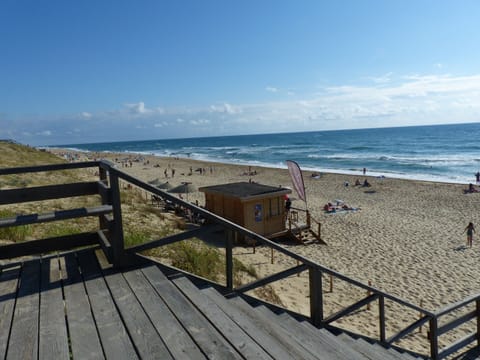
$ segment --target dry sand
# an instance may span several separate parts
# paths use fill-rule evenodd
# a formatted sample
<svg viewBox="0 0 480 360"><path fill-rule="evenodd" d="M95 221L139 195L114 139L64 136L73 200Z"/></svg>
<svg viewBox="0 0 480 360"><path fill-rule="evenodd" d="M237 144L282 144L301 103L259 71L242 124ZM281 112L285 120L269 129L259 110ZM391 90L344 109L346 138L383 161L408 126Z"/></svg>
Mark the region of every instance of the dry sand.
<svg viewBox="0 0 480 360"><path fill-rule="evenodd" d="M314 261L366 284L370 281L374 287L432 311L480 292L480 242L474 237L473 248L466 248L466 235L462 233L470 220L480 228L479 194L463 194L464 185L404 180L335 174L324 174L318 179L311 178L311 172L304 172L308 206L312 216L322 224L322 237L328 245L312 244L307 246L290 244L285 247ZM213 163L182 159L107 153L85 153L79 155L78 160L106 158L111 160L132 159L132 167L124 167L118 162L119 168L145 181L157 178L168 180L175 186L185 181L192 182L197 187L248 180L275 186L292 186L287 170L258 167L251 168L258 173L250 177L243 174L250 169L246 166ZM306 272L274 284L274 288L287 308L305 314L309 314L308 275ZM252 254L252 249L238 247L235 254L244 262L254 264L260 276L295 265L293 261L277 253L274 258L274 264L270 263L270 249L258 248L256 254ZM365 296L365 292L335 279L333 286L333 292L329 292L329 277L324 277L324 290L325 311L327 315ZM340 326L374 336L378 335L378 312L375 302L370 310L365 309L336 323ZM410 323L419 315L387 301L387 337ZM324 203L339 198L351 206L361 208L355 212L327 214L323 211ZM425 328L422 333L404 340L403 344L418 351L426 351ZM441 343L450 341L464 335L464 331L441 337ZM369 188L354 186L355 179L366 179L373 185ZM188 195L190 201L204 202L203 193L195 192ZM304 208L304 202L294 199L293 207ZM197 173L196 168L205 168L205 174ZM171 168L175 168L175 177L171 178ZM164 169L168 169L168 179L164 175ZM51 150L59 154L63 150ZM343 186L346 180L351 186Z"/></svg>

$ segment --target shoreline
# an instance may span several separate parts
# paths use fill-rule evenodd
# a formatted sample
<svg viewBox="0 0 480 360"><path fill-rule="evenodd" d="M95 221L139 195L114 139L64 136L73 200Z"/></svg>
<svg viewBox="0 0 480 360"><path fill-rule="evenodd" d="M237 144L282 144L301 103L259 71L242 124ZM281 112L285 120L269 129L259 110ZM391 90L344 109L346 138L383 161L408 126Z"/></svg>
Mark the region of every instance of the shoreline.
<svg viewBox="0 0 480 360"><path fill-rule="evenodd" d="M480 228L480 193L464 194L465 184L386 178L379 179L372 176L324 173L317 179L311 177L312 171L303 170L309 210L314 218L322 224L322 237L328 245L313 244L309 245L281 244L286 248L322 265L365 284L371 283L374 287L432 312L480 292L480 242L475 234L472 248L465 247L466 235L461 233L470 220ZM78 161L86 160L89 156L117 161L121 158L138 158L132 165L121 169L147 182L156 178L168 180L175 186L185 180L199 187L248 180L274 186L291 186L291 181L287 170L250 165L257 173L253 176L242 175L249 169L249 165L236 165L181 158L163 158L151 155L120 153L91 152L78 154ZM309 312L308 283L308 273L302 273L299 277L293 276L271 285L289 310L305 314ZM254 266L260 276L283 270L296 264L280 254L275 255L274 264L270 264L270 250L258 246L256 254L252 254L251 248L236 247L235 254L241 261ZM325 312L329 314L366 296L357 288L353 288L340 281L335 281L333 293L325 292ZM340 320L337 324L366 335L375 335L378 325L370 315L376 310L362 311L353 316ZM401 317L407 316L415 318L418 314L407 314L404 309L393 306L387 310L397 315L391 315L391 331L400 331L408 322ZM323 204L339 198L352 207L358 207L359 211L330 214L323 211ZM188 193L188 201L204 203L203 193L196 192ZM373 185L369 188L354 186L355 179L366 179ZM176 168L175 177L164 178L164 169ZM293 207L304 208L304 204L292 193ZM76 153L68 150L56 148L53 152L60 156L62 152ZM202 175L194 171L198 167L205 167L208 171ZM420 346L418 340L406 339L416 346ZM323 285L328 290L328 278ZM446 335L445 340L451 339L451 335Z"/></svg>
<svg viewBox="0 0 480 360"><path fill-rule="evenodd" d="M420 181L427 182L461 185L476 184L474 177L474 172L472 172L472 180L456 180L446 177L424 174L409 174L385 171L369 170L367 174L363 176L362 168L357 169L339 169L307 167L302 167L302 171L329 174L344 175L361 177L364 176L402 180ZM37 148L53 152L59 152L57 151L84 153L84 154L95 153L115 154L127 156L134 154L144 157L152 157L166 159L180 159L202 163L222 164L236 166L247 166L268 168L273 169L286 170L288 166L270 163L248 162L237 162L207 158L197 158L180 156L156 154L151 152L143 151L132 152L128 151L117 152L113 151L96 151L73 148L65 148L44 146Z"/></svg>

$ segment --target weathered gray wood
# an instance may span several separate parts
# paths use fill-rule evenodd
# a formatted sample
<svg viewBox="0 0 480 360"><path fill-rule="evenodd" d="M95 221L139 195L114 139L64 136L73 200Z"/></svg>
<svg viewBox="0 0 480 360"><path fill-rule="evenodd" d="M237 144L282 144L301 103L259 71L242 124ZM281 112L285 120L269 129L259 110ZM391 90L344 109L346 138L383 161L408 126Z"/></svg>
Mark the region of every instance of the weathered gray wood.
<svg viewBox="0 0 480 360"><path fill-rule="evenodd" d="M276 338L279 344L284 344L296 358L307 360L307 359L314 360L316 359L316 352L311 349L309 349L299 342L292 336L293 334L286 331L281 327L279 326L269 318L260 313L255 311L250 305L246 303L239 297L234 297L228 300L231 302L243 312L245 316L249 316L258 327L259 328ZM337 355L341 355L339 352Z"/></svg>
<svg viewBox="0 0 480 360"><path fill-rule="evenodd" d="M39 338L39 359L69 359L69 351L67 331L67 326L65 320L65 316L63 300L61 278L58 258L54 257L52 258L42 259L41 268L41 282L40 305Z"/></svg>
<svg viewBox="0 0 480 360"><path fill-rule="evenodd" d="M438 327L438 321L436 317L429 319L430 335L430 355L432 359L433 360L438 360L439 358L439 354L438 337L437 333Z"/></svg>
<svg viewBox="0 0 480 360"><path fill-rule="evenodd" d="M268 354L246 333L216 305L216 303L204 294L189 280L183 276L173 280L174 283L190 300L214 325L226 338L230 339L231 343L244 358L249 359L272 359L272 357Z"/></svg>
<svg viewBox="0 0 480 360"><path fill-rule="evenodd" d="M323 310L323 306L322 273L320 269L316 267L309 267L309 273L310 305L310 317L313 325L318 326L322 323L324 314Z"/></svg>
<svg viewBox="0 0 480 360"><path fill-rule="evenodd" d="M0 277L0 358L4 359L5 358L13 315L17 288L20 274L20 267L16 267L8 270L2 270Z"/></svg>
<svg viewBox="0 0 480 360"><path fill-rule="evenodd" d="M72 197L98 194L98 186L97 182L81 182L77 183L51 185L14 189L0 190L0 205L6 204L30 202L31 201L40 201L53 199L66 198Z"/></svg>
<svg viewBox="0 0 480 360"><path fill-rule="evenodd" d="M32 224L63 220L85 217L92 216L97 216L112 212L112 206L108 205L102 205L92 208L82 208L63 210L58 210L53 212L42 214L19 215L15 217L0 219L0 228L4 227L25 225Z"/></svg>
<svg viewBox="0 0 480 360"><path fill-rule="evenodd" d="M227 230L226 233L225 245L226 259L226 267L225 271L226 277L226 287L231 290L233 290L233 242L234 234L232 230Z"/></svg>
<svg viewBox="0 0 480 360"><path fill-rule="evenodd" d="M113 263L116 266L122 266L124 262L124 244L123 223L122 218L121 203L119 182L119 178L114 174L110 171L111 202L113 207L113 218L114 216L113 229L110 230L112 234L111 239Z"/></svg>
<svg viewBox="0 0 480 360"><path fill-rule="evenodd" d="M432 359L443 359L461 349L467 346L476 340L476 334L474 333L475 334L470 334L458 340L454 343L446 348L438 354L436 358L432 356Z"/></svg>
<svg viewBox="0 0 480 360"><path fill-rule="evenodd" d="M168 348L174 358L179 359L203 360L205 357L199 348L174 315L159 296L145 277L141 270L132 270L125 273L124 276L145 310L153 324Z"/></svg>
<svg viewBox="0 0 480 360"><path fill-rule="evenodd" d="M116 305L134 343L140 358L145 359L173 359L162 340L138 301L121 273L115 273L104 276Z"/></svg>
<svg viewBox="0 0 480 360"><path fill-rule="evenodd" d="M285 343L279 343L275 337L258 326L250 317L246 316L240 309L230 302L225 300L225 298L212 288L206 288L201 290L204 293L214 301L222 311L226 314L234 321L247 333L271 356L275 359L296 359L298 358Z"/></svg>
<svg viewBox="0 0 480 360"><path fill-rule="evenodd" d="M237 292L246 292L256 288L264 286L272 282L274 282L296 274L306 270L308 266L301 264L274 274L261 279L239 287L234 290Z"/></svg>
<svg viewBox="0 0 480 360"><path fill-rule="evenodd" d="M14 314L14 320L12 325L10 339L7 354L7 359L18 360L29 360L38 358L38 330L39 308L40 260L32 260L24 263L22 268L21 277Z"/></svg>
<svg viewBox="0 0 480 360"><path fill-rule="evenodd" d="M359 354L346 347L333 335L325 331L311 327L315 332L304 326L298 321L285 313L281 316L274 313L269 309L262 305L255 307L253 310L260 313L266 318L280 326L298 342L313 354L321 354L321 359L330 359L334 360L343 358L345 359L362 358Z"/></svg>
<svg viewBox="0 0 480 360"><path fill-rule="evenodd" d="M450 331L464 323L469 321L477 317L477 313L476 309L470 312L459 317L443 325L438 328L438 336L440 336Z"/></svg>
<svg viewBox="0 0 480 360"><path fill-rule="evenodd" d="M21 256L46 253L57 250L66 250L84 246L94 245L94 244L98 243L98 234L94 232L83 233L45 239L21 242L17 243L4 245L0 246L0 259L9 259Z"/></svg>
<svg viewBox="0 0 480 360"><path fill-rule="evenodd" d="M72 356L76 360L104 359L103 352L99 337L84 284L75 253L65 254L63 262L63 275L66 315L70 335Z"/></svg>
<svg viewBox="0 0 480 360"><path fill-rule="evenodd" d="M201 348L208 358L229 359L241 359L240 355L236 352L228 342L210 323L176 288L160 271L157 267L148 267L142 270L145 275L157 292L165 302L194 340Z"/></svg>
<svg viewBox="0 0 480 360"><path fill-rule="evenodd" d="M104 230L100 230L97 232L99 243L106 257L110 263L113 263L112 247L111 246L109 238L109 233L107 229L106 232L107 230L107 235L106 235Z"/></svg>
<svg viewBox="0 0 480 360"><path fill-rule="evenodd" d="M96 161L90 161L88 162L82 162L68 163L54 164L34 166L23 167L5 168L0 168L0 175L6 175L28 173L50 171L64 170L86 168L99 166L100 162Z"/></svg>
<svg viewBox="0 0 480 360"><path fill-rule="evenodd" d="M166 245L181 241L195 237L205 236L206 235L213 231L218 230L218 227L213 225L206 225L192 230L186 231L156 240L151 241L138 245L128 248L127 251L131 253L136 253Z"/></svg>
<svg viewBox="0 0 480 360"><path fill-rule="evenodd" d="M384 343L386 342L386 327L385 306L385 299L381 294L379 297L379 327L380 341Z"/></svg>
<svg viewBox="0 0 480 360"><path fill-rule="evenodd" d="M394 354L389 352L387 349L375 347L362 339L355 339L348 335L343 333L338 336L346 347L353 349L367 357L368 359L375 360L395 360L399 358Z"/></svg>
<svg viewBox="0 0 480 360"><path fill-rule="evenodd" d="M137 359L138 357L132 342L124 325L121 318L116 310L114 301L111 297L107 286L98 266L94 253L88 252L79 253L79 262L86 286L91 306L105 356L108 359Z"/></svg>
<svg viewBox="0 0 480 360"><path fill-rule="evenodd" d="M430 320L432 319L428 318L430 317L424 316L397 333L397 334L393 335L385 341L389 344L391 344L399 340L405 336L409 334Z"/></svg>
<svg viewBox="0 0 480 360"><path fill-rule="evenodd" d="M111 194L110 189L107 185L107 184L102 181L98 181L97 184L97 191L101 198L102 202L102 204L111 204Z"/></svg>
<svg viewBox="0 0 480 360"><path fill-rule="evenodd" d="M324 318L324 323L328 324L329 323L333 322L349 314L365 306L371 302L376 300L379 296L378 294L372 294L370 295L369 295L365 298L347 307L332 315L325 319Z"/></svg>

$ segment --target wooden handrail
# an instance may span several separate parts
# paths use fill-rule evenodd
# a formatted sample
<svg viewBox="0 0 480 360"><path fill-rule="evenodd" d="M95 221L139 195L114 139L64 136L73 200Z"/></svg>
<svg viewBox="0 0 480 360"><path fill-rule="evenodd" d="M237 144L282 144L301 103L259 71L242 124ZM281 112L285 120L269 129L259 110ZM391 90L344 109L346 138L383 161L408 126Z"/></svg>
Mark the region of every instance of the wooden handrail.
<svg viewBox="0 0 480 360"><path fill-rule="evenodd" d="M23 196L17 189L1 190L1 204L9 204L35 200L39 201L49 199L72 196L99 194L103 204L95 211L78 211L74 209L30 218L25 216L26 224L82 216L98 215L102 221L108 224L107 237L101 229L97 234L88 234L85 240L81 240L82 234L68 237L74 245L103 244L107 249L115 265L122 265L126 258L126 254L140 251L187 239L214 228L224 228L227 234L226 245L227 252L226 267L227 288L240 291L252 289L308 269L310 281L311 321L318 326L338 319L369 302L378 299L379 305L379 333L380 341L386 343L394 342L411 333L425 323L429 322L430 355L432 359L440 359L460 349L475 340L480 340L480 294L476 294L433 312L356 280L312 261L250 230L244 228L228 220L144 182L114 167L112 163L105 161L84 162L0 169L0 176L5 175L97 167L99 171L99 181L71 184L52 185L23 189ZM200 229L149 242L126 250L123 244L123 233L119 183L120 179L162 198L171 201L176 205L188 209L213 223L208 229ZM235 233L252 239L297 261L300 265L266 277L234 289L233 280L233 263L232 250ZM325 319L323 315L322 274L330 275L366 291L371 295ZM421 317L387 340L385 334L385 299L420 313ZM477 328L475 332L444 348L439 350L438 338L448 332L458 328L462 323L477 319ZM10 246L14 251L9 253L18 255L23 247L29 254L47 248L51 251L57 249L68 249L68 244L64 241L61 245L60 238L38 240L34 246L29 242L18 247ZM475 310L456 317L440 327L438 325L440 317L448 315L473 303L477 304ZM14 226L24 222L10 219L3 219L3 226ZM312 223L321 224L304 209L292 208L297 211L306 213ZM114 215L103 221L104 216L99 216L112 211ZM3 253L3 258L8 258L8 253Z"/></svg>

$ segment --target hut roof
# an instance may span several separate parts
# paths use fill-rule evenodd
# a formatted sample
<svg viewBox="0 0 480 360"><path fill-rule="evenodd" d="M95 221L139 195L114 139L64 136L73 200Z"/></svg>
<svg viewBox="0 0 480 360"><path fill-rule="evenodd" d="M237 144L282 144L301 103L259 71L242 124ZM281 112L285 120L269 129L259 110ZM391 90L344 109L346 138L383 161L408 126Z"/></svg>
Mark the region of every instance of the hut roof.
<svg viewBox="0 0 480 360"><path fill-rule="evenodd" d="M205 193L213 193L220 194L226 196L238 198L245 200L252 198L276 196L290 194L291 190L287 188L270 186L257 183L243 182L236 183L232 183L202 187L198 190Z"/></svg>

